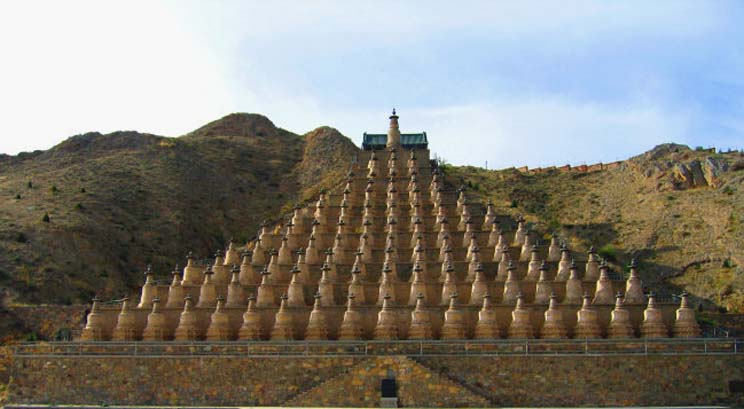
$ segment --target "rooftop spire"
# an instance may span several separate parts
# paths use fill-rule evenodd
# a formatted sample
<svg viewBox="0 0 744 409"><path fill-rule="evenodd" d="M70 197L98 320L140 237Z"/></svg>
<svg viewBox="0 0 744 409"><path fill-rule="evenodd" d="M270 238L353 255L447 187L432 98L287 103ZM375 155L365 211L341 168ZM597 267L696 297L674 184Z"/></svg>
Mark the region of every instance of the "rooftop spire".
<svg viewBox="0 0 744 409"><path fill-rule="evenodd" d="M398 117L394 108L392 114L389 118L390 122L389 130L388 130L386 146L388 148L400 148L400 133L398 121Z"/></svg>

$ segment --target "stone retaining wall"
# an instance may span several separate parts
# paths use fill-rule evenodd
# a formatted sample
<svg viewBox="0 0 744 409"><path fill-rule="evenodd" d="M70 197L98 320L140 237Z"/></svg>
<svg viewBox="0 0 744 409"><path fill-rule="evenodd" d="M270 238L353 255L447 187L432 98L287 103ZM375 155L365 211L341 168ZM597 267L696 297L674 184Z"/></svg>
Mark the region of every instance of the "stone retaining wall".
<svg viewBox="0 0 744 409"><path fill-rule="evenodd" d="M303 357L189 356L116 357L31 355L14 357L9 400L10 404L62 404L193 405L349 406L372 407L379 406L379 381L390 373L396 376L400 401L404 406L437 407L631 405L673 405L744 404L744 395L730 390L729 382L744 380L744 355L717 355L513 356L353 356Z"/></svg>

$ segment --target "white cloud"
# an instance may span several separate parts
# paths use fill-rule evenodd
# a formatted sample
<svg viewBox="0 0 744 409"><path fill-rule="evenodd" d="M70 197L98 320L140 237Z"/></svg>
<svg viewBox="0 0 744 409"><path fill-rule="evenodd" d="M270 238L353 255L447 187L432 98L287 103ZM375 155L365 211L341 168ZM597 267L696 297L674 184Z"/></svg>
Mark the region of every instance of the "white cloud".
<svg viewBox="0 0 744 409"><path fill-rule="evenodd" d="M448 71L448 58L474 38L486 39L491 47L519 61L535 47L541 51L539 62L549 63L566 54L599 52L617 42L664 39L683 44L719 29L724 7L708 2L601 2L585 1L516 3L498 2L368 2L302 1L262 2L131 1L125 2L11 2L0 4L0 47L4 56L0 68L0 152L15 153L22 150L45 149L72 134L92 130L105 132L127 129L177 136L231 112L243 111L264 113L279 126L301 134L320 125L334 125L359 144L362 131L384 132L389 109L416 92L433 97L399 106L403 130L429 132L432 149L454 163L482 165L487 159L492 167L609 161L642 151L658 143L685 138L692 115L682 109L662 104L667 83L666 78L629 93L622 103L578 98L541 89L523 77L508 96L493 83L512 81L498 72L472 71L463 76ZM390 72L375 78L360 73L359 60L348 61L347 55L360 55L386 64ZM442 66L451 83L444 84L424 75ZM317 65L329 72L328 78L318 79L308 73ZM409 57L407 67L395 61L400 55ZM353 84L354 89L344 89L338 84ZM334 94L346 94L342 102ZM408 71L404 81L398 73ZM374 112L368 107L382 105Z"/></svg>
<svg viewBox="0 0 744 409"><path fill-rule="evenodd" d="M490 168L499 168L528 165L530 167L615 161L640 153L660 143L677 140L688 131L688 118L684 115L665 111L655 106L617 106L579 103L555 97L545 97L540 99L513 99L450 107L401 112L401 126L406 129L412 125L414 130L427 129L430 141L430 149L454 164L470 164L483 166L487 160Z"/></svg>
<svg viewBox="0 0 744 409"><path fill-rule="evenodd" d="M224 82L219 62L176 21L171 18L168 10L155 3L132 8L120 3L87 2L83 3L14 3L12 10L6 5L0 25L0 48L5 58L0 66L0 111L4 114L0 128L0 152L12 153L22 150L45 149L67 136L90 130L107 132L122 129L135 129L169 134L179 128L196 126L225 113L231 106L232 97L228 84ZM37 11L43 5L44 13Z"/></svg>

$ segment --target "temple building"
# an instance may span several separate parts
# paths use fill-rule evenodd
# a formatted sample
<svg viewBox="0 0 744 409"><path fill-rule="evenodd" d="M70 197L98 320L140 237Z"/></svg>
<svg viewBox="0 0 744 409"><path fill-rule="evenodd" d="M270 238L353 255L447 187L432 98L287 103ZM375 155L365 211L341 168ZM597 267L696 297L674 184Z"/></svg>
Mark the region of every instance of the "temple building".
<svg viewBox="0 0 744 409"><path fill-rule="evenodd" d="M277 225L263 225L257 238L249 243L231 243L227 249L220 249L208 265L200 265L190 253L183 269L176 267L169 284L153 278L155 273L148 268L140 295L119 305L103 304L95 299L81 340L223 341L360 340L435 339L697 337L700 333L685 294L682 305L644 293L635 261L628 276L612 273L592 248L588 253L573 252L557 235L531 230L523 217L512 219L491 203L473 203L466 191L452 184L431 159L426 133L400 133L397 114L393 111L386 134L365 133L358 158L349 158L350 171L336 189L320 192L317 201L298 206Z"/></svg>

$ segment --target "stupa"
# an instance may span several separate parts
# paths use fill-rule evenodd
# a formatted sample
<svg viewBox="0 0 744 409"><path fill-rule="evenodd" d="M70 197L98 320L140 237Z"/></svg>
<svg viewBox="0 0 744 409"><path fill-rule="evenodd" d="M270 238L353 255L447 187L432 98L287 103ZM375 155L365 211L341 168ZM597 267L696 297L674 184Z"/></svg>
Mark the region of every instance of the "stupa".
<svg viewBox="0 0 744 409"><path fill-rule="evenodd" d="M168 283L148 266L137 305L94 302L80 340L90 341L125 340L177 341L212 340L268 341L397 339L404 338L487 339L537 337L553 338L576 337L695 337L700 333L685 297L678 313L676 304L649 298L648 309L637 263L633 262L627 280L606 264L592 247L575 252L566 244L575 242L554 232L538 231L534 216L514 214L505 198L491 197L485 203L474 200L466 189L457 187L430 156L427 133L400 133L398 115L393 111L386 134L364 133L361 151L349 159L350 170L335 188L318 192L317 200L297 205L276 224L262 223L256 239L248 243L229 242L224 249L218 249L210 260L200 260L189 252L182 272L177 266ZM614 298L619 290L625 293L623 300Z"/></svg>

